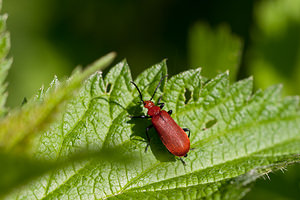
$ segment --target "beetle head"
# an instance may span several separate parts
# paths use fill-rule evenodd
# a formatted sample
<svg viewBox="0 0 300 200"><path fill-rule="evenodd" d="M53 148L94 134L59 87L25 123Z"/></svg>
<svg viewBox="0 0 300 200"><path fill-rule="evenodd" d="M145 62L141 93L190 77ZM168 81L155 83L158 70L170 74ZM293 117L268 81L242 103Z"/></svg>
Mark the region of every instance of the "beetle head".
<svg viewBox="0 0 300 200"><path fill-rule="evenodd" d="M143 101L144 107L148 109L156 105L151 101L149 100L147 101Z"/></svg>

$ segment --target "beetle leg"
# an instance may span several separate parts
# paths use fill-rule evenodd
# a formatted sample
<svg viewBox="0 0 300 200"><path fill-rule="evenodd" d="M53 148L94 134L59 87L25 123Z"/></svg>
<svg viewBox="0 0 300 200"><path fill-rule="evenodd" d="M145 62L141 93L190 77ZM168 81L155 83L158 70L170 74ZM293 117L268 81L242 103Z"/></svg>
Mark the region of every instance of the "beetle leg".
<svg viewBox="0 0 300 200"><path fill-rule="evenodd" d="M190 137L190 130L187 128L182 128L186 133L188 130L188 137Z"/></svg>
<svg viewBox="0 0 300 200"><path fill-rule="evenodd" d="M186 166L186 164L184 160L183 161L182 157L179 157L183 165Z"/></svg>
<svg viewBox="0 0 300 200"><path fill-rule="evenodd" d="M160 102L162 98L162 96L160 96L157 102L157 104L160 104Z"/></svg>
<svg viewBox="0 0 300 200"><path fill-rule="evenodd" d="M159 105L161 109L163 108L165 104L160 102L162 98L162 96L160 96L157 102L157 105Z"/></svg>
<svg viewBox="0 0 300 200"><path fill-rule="evenodd" d="M169 110L168 113L170 116L172 114L172 110Z"/></svg>
<svg viewBox="0 0 300 200"><path fill-rule="evenodd" d="M163 108L165 104L163 103L159 103L156 105L159 105L161 109Z"/></svg>
<svg viewBox="0 0 300 200"><path fill-rule="evenodd" d="M147 145L145 149L145 152L147 152L148 148L150 145L150 139L148 131L151 130L149 129L153 127L153 125L151 125L146 128L146 133L147 141L148 141Z"/></svg>
<svg viewBox="0 0 300 200"><path fill-rule="evenodd" d="M143 118L143 119L147 118L151 118L151 116L143 115L139 116L128 116L131 118Z"/></svg>

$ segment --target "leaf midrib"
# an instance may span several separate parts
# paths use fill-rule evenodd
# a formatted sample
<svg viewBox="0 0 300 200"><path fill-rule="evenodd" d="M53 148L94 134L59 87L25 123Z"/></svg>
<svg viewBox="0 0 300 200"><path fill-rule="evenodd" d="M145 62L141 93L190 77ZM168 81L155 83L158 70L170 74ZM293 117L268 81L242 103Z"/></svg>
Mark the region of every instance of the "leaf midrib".
<svg viewBox="0 0 300 200"><path fill-rule="evenodd" d="M76 127L83 119L86 115L87 111L89 111L91 103L93 100L107 95L106 93L102 93L104 94L100 95L90 98L89 101L88 105L86 108L86 109L80 118L73 126L64 136L64 137L60 146L60 150L58 154L57 158L61 155L62 147L66 138ZM46 189L42 199L46 198L48 195L54 192L60 188L62 186L60 186L54 190L49 193L48 193L50 185L50 183L55 172L53 171L51 174L47 183ZM63 182L64 183L60 185L62 185L68 181L74 176L78 174L78 172L86 167L90 162L88 162L75 173ZM106 136L103 143L102 148L104 147L108 137L109 137L108 135L110 131L110 128L109 128L106 134L105 134ZM125 111L121 112L113 119L112 118L110 114L110 117L112 122L109 127L111 127L111 125L115 119L116 120L121 114ZM129 101L128 105L125 106L126 109L129 105L130 105L131 101ZM108 105L110 106L110 102ZM110 108L108 109L110 110ZM63 136L63 133L62 134Z"/></svg>
<svg viewBox="0 0 300 200"><path fill-rule="evenodd" d="M127 183L117 194L121 193L123 191L131 185L142 177L145 173L145 171L142 171L144 172L137 176L133 179L133 180ZM76 124L80 122L86 114L86 112L90 109L90 105L93 99L95 98L99 98L99 96L92 98L89 100L89 104L86 110L82 116L81 118L66 135L63 140L64 141L67 135L77 126ZM222 101L218 104L216 104L208 109L209 110L210 110L216 107L221 104L225 104L223 103L226 102L232 99L233 98L227 98L231 96L229 94L226 99ZM146 170L146 172L159 166L164 163L160 163L158 164L156 163L150 167ZM80 170L86 168L84 167L88 165L88 163L85 165L72 176L64 182L64 183L68 181L71 177L75 176ZM112 121L113 121L124 112L120 112ZM51 192L50 194L60 188L61 186ZM197 143L201 144L201 142L205 142L204 141L200 141ZM129 141L125 141L121 144L123 144ZM104 141L108 140L107 139L107 136L105 139ZM210 137L209 140L210 140L214 139ZM109 129L106 135L109 133ZM219 135L215 135L216 138ZM192 145L196 145L198 144L196 143ZM112 195L110 196L115 196L116 194ZM225 133L224 133L220 135L227 134ZM249 155L255 153L257 152L254 152ZM126 107L128 107L129 103ZM60 151L61 153L61 149L60 147ZM228 162L227 160L225 163ZM267 149L262 149L265 150ZM241 158L236 158L239 159ZM174 177L177 178L179 177ZM241 107L243 107L242 105ZM297 117L299 117L298 115ZM270 148L269 146L268 148ZM201 170L203 170L202 168ZM107 197L109 197L108 195ZM60 156L60 153L59 154Z"/></svg>
<svg viewBox="0 0 300 200"><path fill-rule="evenodd" d="M156 162L141 173L130 181L120 190L114 194L106 196L106 198L117 195L122 194L122 190L123 191L131 185L137 182L141 178L148 172L157 167L166 164L162 162ZM266 150L282 143L284 143L290 140L295 140L295 138L290 138L282 142L274 144L273 145L259 150L259 151L255 151L247 155L242 156L244 157L240 157L230 160L226 160L226 161L222 163L218 163L217 165L208 166L205 168L200 169L202 170L193 171L193 173L201 171L211 167L225 164L225 163L251 156L253 154L259 153L261 151L265 151ZM70 177L63 183L65 183L70 180L70 179L76 175L88 165L89 165L91 161L89 161L80 169ZM197 142L200 143L197 145L197 143L192 144L192 146L198 146L202 143L205 142L212 140L215 137L210 137L204 140L207 140L205 141L201 141ZM179 177L181 176L177 176L169 179L167 179L153 183L151 184L154 184L168 180L174 179ZM57 188L48 194L46 195L48 195L58 190L63 184L61 184L61 186ZM130 142L129 140L127 141L125 141L119 145L123 145L125 143ZM271 123L273 123L277 121L266 120L268 121ZM124 112L120 112L120 113L116 118L121 114ZM131 188L129 191L135 188ZM185 175L181 175L183 176L187 175L186 173ZM227 133L223 133L222 135L225 134ZM99 97L95 97L93 98L97 98ZM206 183L210 183L212 182L208 182ZM87 111L89 108L88 106ZM46 196L42 197L45 198ZM251 127L250 124L249 127ZM217 137L217 135L214 136ZM93 97L91 100L92 101ZM300 116L295 116L298 117ZM262 123L265 124L267 123Z"/></svg>
<svg viewBox="0 0 300 200"><path fill-rule="evenodd" d="M292 141L293 141L297 138L298 139L300 139L300 138L296 137L291 137L293 138L289 138L281 142L274 144L271 145L258 150L259 151L254 151L249 154L243 155L245 156L235 158L231 160L226 160L225 162L216 164L216 165L207 166L206 168L202 168L201 170L207 169L207 168L224 164L227 162L229 162L246 157L247 157L260 152L260 151L264 151L282 143L284 143L291 140ZM133 180L129 182L120 190L116 193L119 193L123 191L131 185L135 183L146 174L149 170L154 169L154 168L162 165L166 163L160 162L162 163L158 163L160 164L155 163L150 167L137 176L139 178L134 178ZM207 143L205 141L202 141L195 143L190 146L200 146L198 145L194 145L198 143L202 144L201 143L203 142ZM171 179L180 177L181 176L177 176L175 177L169 179ZM270 121L270 123L273 123L277 121L275 121ZM215 138L210 138L210 140L214 139ZM187 175L185 174L186 175L181 175L183 176ZM264 122L263 125L265 124ZM115 195L110 195L113 196ZM299 117L298 115L297 117ZM193 172L195 172L194 170ZM157 183L156 181L155 183Z"/></svg>
<svg viewBox="0 0 300 200"><path fill-rule="evenodd" d="M168 182L168 181L182 177L187 176L190 174L199 173L210 168L221 166L227 163L233 162L239 160L244 160L249 157L249 158L254 157L268 158L268 157L272 158L277 157L282 157L292 155L296 155L294 154L285 154L272 156L258 155L254 155L261 152L272 148L275 146L279 146L285 144L283 143L288 143L292 141L299 140L300 142L300 137L295 137L297 138L290 138L274 145L258 150L260 151L255 151L249 154L244 155L244 156L231 159L225 161L217 164L215 165L210 165L198 170L187 173L183 175L170 178L159 181L140 187L141 188L145 187L146 186L154 185L158 183ZM213 181L209 182L205 182L198 184L194 184L186 186L189 187L203 185L221 181L237 177L238 176L232 176L234 177L219 179L214 179ZM167 189L166 189L145 190L145 192L152 191L164 191L174 189L179 189L177 188L169 188ZM107 197L114 196L121 194L122 190L123 191L131 184L127 184L123 189L119 191L114 195L107 196ZM133 187L126 191L131 191L139 187ZM158 164L165 164L162 162ZM136 191L139 192L144 192L142 191ZM141 178L141 177L142 176L138 177ZM300 153L299 156L300 158ZM155 166L156 167L159 165Z"/></svg>

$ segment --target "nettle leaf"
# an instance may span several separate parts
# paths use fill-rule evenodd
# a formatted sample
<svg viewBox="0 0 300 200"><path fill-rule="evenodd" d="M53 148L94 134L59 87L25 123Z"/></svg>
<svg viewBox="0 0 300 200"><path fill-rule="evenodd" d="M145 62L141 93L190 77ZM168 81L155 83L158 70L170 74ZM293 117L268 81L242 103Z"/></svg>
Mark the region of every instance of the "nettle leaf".
<svg viewBox="0 0 300 200"><path fill-rule="evenodd" d="M181 127L188 127L191 131L191 151L185 161L185 166L165 149L154 130L150 131L151 141L149 151L145 154L145 128L150 124L150 120L130 119L128 115L141 115L146 111L141 104L138 93L131 83L131 74L126 61L122 61L109 71L104 80L101 73L93 74L82 86L78 95L68 102L66 110L63 114L61 120L54 124L36 140L34 148L35 156L41 159L45 158L55 160L67 158L83 150L98 150L110 148L114 148L122 152L122 156L134 155L134 159L122 163L111 160L99 160L92 158L72 162L66 166L51 171L8 194L5 199L240 199L249 189L249 185L258 178L274 170L280 169L289 164L299 161L300 145L300 122L299 97L291 97L281 98L280 94L281 86L271 87L265 91L258 91L252 95L252 77L230 85L227 71L210 80L201 77L200 70L190 70L172 77L168 81L164 80L155 98L156 101L162 94L162 100L165 104L165 110L173 109L172 116ZM145 100L149 99L161 78L167 74L166 62L164 61L141 73L135 81L142 92Z"/></svg>
<svg viewBox="0 0 300 200"><path fill-rule="evenodd" d="M189 54L188 52L190 65L194 68L198 67L202 67L203 70L202 75L209 77L213 77L222 71L229 70L231 75L229 79L233 82L237 79L237 75L239 68L243 46L243 41L238 37L231 32L229 26L222 24L217 27L213 28L207 24L202 22L198 22L192 26L189 31L188 46Z"/></svg>
<svg viewBox="0 0 300 200"><path fill-rule="evenodd" d="M300 88L298 87L300 84L300 54L298 50L300 47L300 42L299 38L300 32L300 19L299 17L300 1L295 0L281 1L275 0L277 1L263 1L256 4L254 10L254 22L255 26L251 31L251 40L252 42L248 49L246 59L247 67L250 73L254 75L255 79L255 87L262 88L267 88L268 86L279 82L284 84L284 88L283 93L288 95L300 93ZM284 50L289 48L289 52ZM264 76L264 74L268 74L268 76Z"/></svg>
<svg viewBox="0 0 300 200"><path fill-rule="evenodd" d="M8 116L0 121L0 150L8 152L11 151L23 151L27 148L26 144L31 138L36 136L36 134L44 130L55 118L59 113L61 108L67 100L71 98L76 90L80 87L83 80L84 80L96 71L110 64L115 56L113 52L101 58L85 70L81 71L80 67L76 69L70 79L59 84L57 80L54 80L51 87L46 91L46 95L43 94L43 88L35 99L30 101L20 109L16 109L10 112Z"/></svg>
<svg viewBox="0 0 300 200"><path fill-rule="evenodd" d="M72 160L80 161L84 158L90 157L109 160L112 160L108 157L116 154L105 150L94 152L80 152L80 154L74 155L67 160L60 159L54 160L48 159L45 155L41 160L35 152L35 158L33 158L31 152L35 150L32 145L41 132L51 125L49 124L53 121L65 110L64 107L65 102L75 95L77 90L80 88L82 81L98 70L110 64L114 56L114 52L103 57L83 71L78 68L68 80L60 82L55 78L50 87L46 91L42 88L37 95L37 96L30 100L20 108L17 108L12 111L4 118L0 120L0 178L0 196L4 193L34 177L36 177L52 169L64 166Z"/></svg>

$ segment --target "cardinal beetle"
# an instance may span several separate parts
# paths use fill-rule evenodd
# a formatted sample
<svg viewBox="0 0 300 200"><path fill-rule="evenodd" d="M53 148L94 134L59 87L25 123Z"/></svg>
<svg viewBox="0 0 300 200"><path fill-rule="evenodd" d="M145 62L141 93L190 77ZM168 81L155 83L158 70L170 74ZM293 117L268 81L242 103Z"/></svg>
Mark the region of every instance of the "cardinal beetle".
<svg viewBox="0 0 300 200"><path fill-rule="evenodd" d="M172 109L167 112L164 110L160 110L164 107L164 103L160 103L160 97L156 106L152 101L153 98L162 81L168 75L162 77L155 90L150 100L146 101L143 100L142 94L137 85L132 81L131 82L136 88L139 93L140 98L144 106L147 110L148 108L147 115L137 116L129 116L132 118L151 118L152 123L153 124L146 128L146 134L148 142L147 146L145 150L146 152L150 144L150 138L148 133L150 128L154 127L158 134L162 142L171 154L178 156L184 165L186 165L182 158L183 156L186 157L190 149L190 139L189 141L190 134L190 130L187 128L182 128L174 121L170 115L172 114ZM188 132L188 135L185 133Z"/></svg>

